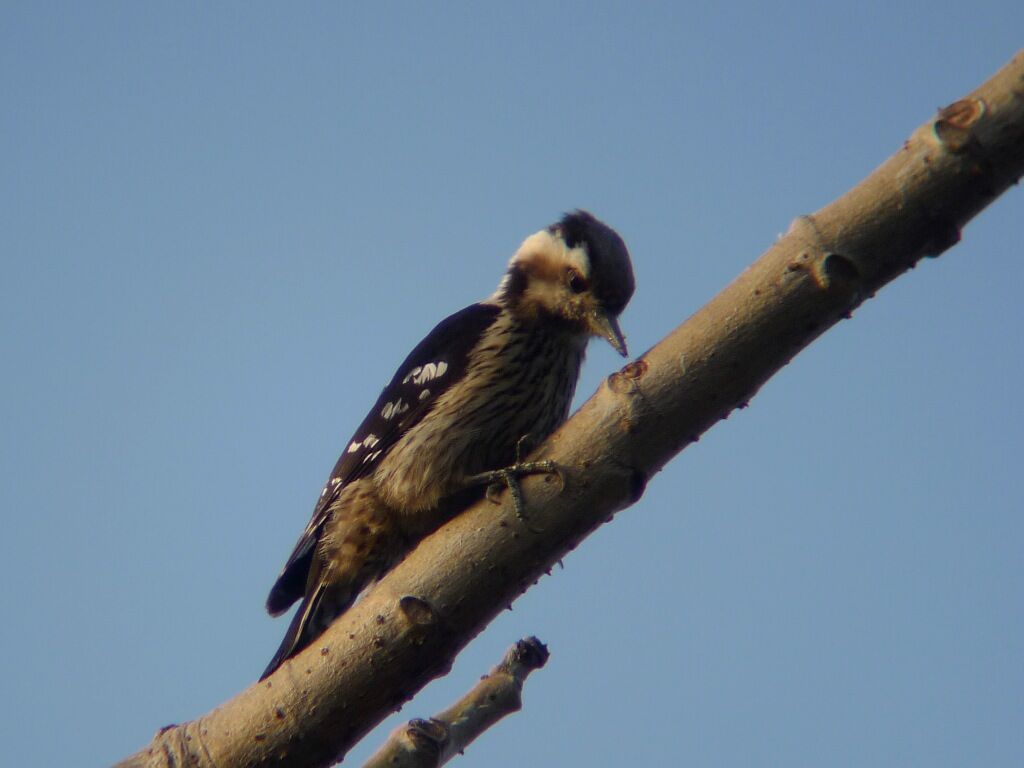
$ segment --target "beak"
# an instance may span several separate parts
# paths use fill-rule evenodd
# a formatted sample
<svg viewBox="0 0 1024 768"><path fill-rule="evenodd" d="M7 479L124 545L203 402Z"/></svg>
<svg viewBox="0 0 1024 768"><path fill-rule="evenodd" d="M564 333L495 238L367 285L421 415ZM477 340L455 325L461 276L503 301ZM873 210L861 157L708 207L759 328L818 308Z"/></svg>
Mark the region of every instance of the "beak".
<svg viewBox="0 0 1024 768"><path fill-rule="evenodd" d="M627 357L628 353L625 339L616 318L600 310L596 310L591 316L591 327L595 335L600 336L608 341L611 346L623 357Z"/></svg>

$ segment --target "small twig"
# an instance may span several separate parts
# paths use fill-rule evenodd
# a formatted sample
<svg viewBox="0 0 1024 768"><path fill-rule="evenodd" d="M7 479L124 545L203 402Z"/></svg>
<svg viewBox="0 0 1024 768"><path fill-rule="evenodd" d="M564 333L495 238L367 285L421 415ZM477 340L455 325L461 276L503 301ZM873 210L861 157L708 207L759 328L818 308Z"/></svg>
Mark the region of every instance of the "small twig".
<svg viewBox="0 0 1024 768"><path fill-rule="evenodd" d="M364 768L437 768L462 751L484 731L503 717L521 708L521 691L526 677L534 670L543 667L548 658L548 649L535 636L519 641L509 649L502 661L485 676L458 702L429 720L414 719L395 729L379 750L365 763Z"/></svg>

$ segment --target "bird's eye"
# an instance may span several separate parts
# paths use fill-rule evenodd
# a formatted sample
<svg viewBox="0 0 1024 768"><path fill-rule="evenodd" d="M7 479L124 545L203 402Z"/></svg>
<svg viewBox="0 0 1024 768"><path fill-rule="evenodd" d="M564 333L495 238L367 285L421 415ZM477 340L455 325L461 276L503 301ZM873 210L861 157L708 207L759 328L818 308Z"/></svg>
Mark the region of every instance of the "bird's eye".
<svg viewBox="0 0 1024 768"><path fill-rule="evenodd" d="M578 294L586 290L587 286L586 280L575 270L570 269L567 273L567 284L571 291Z"/></svg>

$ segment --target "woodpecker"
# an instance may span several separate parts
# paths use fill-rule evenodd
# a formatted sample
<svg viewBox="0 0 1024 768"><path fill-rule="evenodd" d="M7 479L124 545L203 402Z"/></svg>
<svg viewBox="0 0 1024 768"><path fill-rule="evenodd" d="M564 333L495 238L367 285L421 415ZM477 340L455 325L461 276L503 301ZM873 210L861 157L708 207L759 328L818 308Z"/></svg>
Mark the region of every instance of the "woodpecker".
<svg viewBox="0 0 1024 768"><path fill-rule="evenodd" d="M526 239L514 254L496 291L487 299L460 310L439 323L407 356L343 451L321 493L311 519L270 592L265 607L276 617L301 598L301 603L278 650L260 679L311 643L369 585L382 577L421 539L481 495L481 485L499 479L507 482L518 507L520 501L515 476L550 468L545 462L525 464L518 461L522 441L539 444L567 417L588 339L601 336L625 357L628 350L617 320L634 292L634 279L628 251L620 235L589 213L578 209Z"/></svg>

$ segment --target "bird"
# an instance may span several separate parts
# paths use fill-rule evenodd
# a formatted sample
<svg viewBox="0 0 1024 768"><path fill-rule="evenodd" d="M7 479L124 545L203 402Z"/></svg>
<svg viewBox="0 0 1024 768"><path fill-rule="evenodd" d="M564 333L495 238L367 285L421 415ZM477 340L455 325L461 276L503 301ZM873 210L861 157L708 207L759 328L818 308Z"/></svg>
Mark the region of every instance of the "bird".
<svg viewBox="0 0 1024 768"><path fill-rule="evenodd" d="M577 209L525 239L510 260L494 294L443 319L406 357L343 451L322 490L310 520L269 593L265 607L271 616L281 616L295 601L301 601L284 638L260 679L265 679L285 661L309 645L369 587L399 562L416 543L500 482L509 486L518 513L522 503L516 477L554 469L549 462L521 462L523 442L539 445L567 418L589 338L602 337L625 358L629 354L618 320L636 288L630 255L620 234L588 212Z"/></svg>

